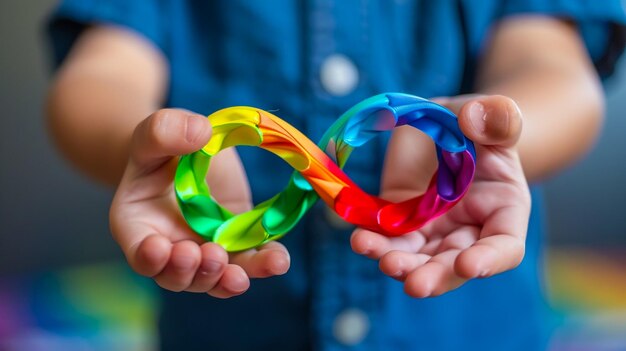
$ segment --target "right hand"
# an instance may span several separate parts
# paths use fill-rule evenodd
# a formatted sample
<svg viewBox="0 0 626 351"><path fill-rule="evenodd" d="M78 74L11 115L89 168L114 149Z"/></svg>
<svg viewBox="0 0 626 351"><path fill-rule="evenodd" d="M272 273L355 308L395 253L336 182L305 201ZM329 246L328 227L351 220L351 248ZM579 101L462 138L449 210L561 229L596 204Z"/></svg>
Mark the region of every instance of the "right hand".
<svg viewBox="0 0 626 351"><path fill-rule="evenodd" d="M255 249L229 254L219 245L204 241L190 229L183 218L176 202L173 181L179 155L187 154L198 150L207 143L211 136L211 125L205 117L183 110L165 109L152 114L137 126L132 137L129 162L114 197L110 211L110 226L114 238L120 246L132 268L138 273L152 278L163 288L174 291L205 292L215 297L226 298L241 294L249 288L249 278L267 277L286 273L290 264L290 257L285 247L277 242L271 242ZM207 179L213 195L220 204L234 212L244 212L252 207L250 191L246 175L235 149L226 149L213 158Z"/></svg>

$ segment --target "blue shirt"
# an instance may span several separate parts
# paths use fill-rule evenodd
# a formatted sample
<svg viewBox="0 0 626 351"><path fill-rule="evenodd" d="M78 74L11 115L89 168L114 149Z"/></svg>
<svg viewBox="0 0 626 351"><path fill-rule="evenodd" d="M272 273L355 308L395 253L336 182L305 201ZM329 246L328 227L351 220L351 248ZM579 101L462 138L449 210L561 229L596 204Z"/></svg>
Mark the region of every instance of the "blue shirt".
<svg viewBox="0 0 626 351"><path fill-rule="evenodd" d="M54 12L49 25L56 63L60 64L78 35L88 24L103 23L124 26L141 34L156 45L170 61L171 76L167 106L180 107L207 114L227 106L248 105L271 110L317 142L336 117L361 99L386 91L406 92L425 97L450 96L471 91L476 63L492 24L507 16L528 13L540 13L573 19L578 23L590 54L602 70L610 37L610 22L625 22L621 1L519 0L449 1L377 1L285 0L263 1L224 0L220 1L140 0L65 0ZM217 350L391 350L544 350L549 338L550 315L542 290L542 202L538 189L533 189L533 206L524 261L518 268L489 279L475 280L454 291L437 298L413 299L403 293L403 285L380 273L376 262L353 253L348 240L352 229L336 225L319 203L299 226L282 240L291 252L292 268L285 276L253 281L251 289L242 296L224 301L197 294L163 292L160 325L162 350ZM283 188L291 171L279 158L255 149L240 148L257 204ZM377 193L386 140L375 140L355 151L346 170L366 191ZM344 71L344 81L322 80L325 69ZM329 68L330 57L337 66Z"/></svg>

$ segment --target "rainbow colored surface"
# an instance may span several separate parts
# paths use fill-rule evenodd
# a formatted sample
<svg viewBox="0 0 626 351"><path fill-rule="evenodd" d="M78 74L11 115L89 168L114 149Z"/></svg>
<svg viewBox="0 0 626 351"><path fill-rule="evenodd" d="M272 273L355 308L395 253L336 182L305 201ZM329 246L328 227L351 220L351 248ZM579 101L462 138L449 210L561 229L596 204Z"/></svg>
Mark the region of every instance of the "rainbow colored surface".
<svg viewBox="0 0 626 351"><path fill-rule="evenodd" d="M231 107L216 112L208 117L213 127L213 137L201 150L181 158L175 177L175 189L181 210L190 227L206 240L216 242L229 251L249 249L279 238L292 229L316 201L320 198L348 223L390 236L401 235L417 229L432 219L444 213L461 199L473 179L476 157L473 145L461 132L454 114L440 105L412 95L396 93L386 93L368 98L348 110L326 132L317 146L294 127L269 112L250 107ZM398 203L393 203L366 193L342 171L353 149L366 143L378 134L403 125L412 126L429 135L436 144L439 166L427 190L423 195ZM295 170L286 188L278 194L247 212L235 215L218 204L212 197L205 180L212 157L225 148L239 145L258 146L279 156Z"/></svg>

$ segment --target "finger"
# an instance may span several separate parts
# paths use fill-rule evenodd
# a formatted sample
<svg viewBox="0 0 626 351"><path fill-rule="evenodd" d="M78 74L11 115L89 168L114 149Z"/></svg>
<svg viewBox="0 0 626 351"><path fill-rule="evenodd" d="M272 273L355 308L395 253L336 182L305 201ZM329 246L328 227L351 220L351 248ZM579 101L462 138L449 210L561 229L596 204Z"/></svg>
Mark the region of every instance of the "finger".
<svg viewBox="0 0 626 351"><path fill-rule="evenodd" d="M525 250L525 246L523 240L507 234L501 234L492 236L479 240L476 244L462 252L459 256L455 264L455 269L458 275L466 278L487 277L515 268L520 264L524 256Z"/></svg>
<svg viewBox="0 0 626 351"><path fill-rule="evenodd" d="M207 176L207 182L212 191L212 195L222 206L235 213L241 213L252 209L252 198L248 180L242 163L235 148L228 148L223 150L213 157Z"/></svg>
<svg viewBox="0 0 626 351"><path fill-rule="evenodd" d="M456 229L449 234L444 237L437 248L435 252L442 252L450 250L463 250L469 247L477 241L479 237L480 232L480 228L476 226L468 226L462 226Z"/></svg>
<svg viewBox="0 0 626 351"><path fill-rule="evenodd" d="M262 278L277 275L281 275L286 273L290 266L290 257L286 248L281 244L277 242L270 242L258 248L249 250L239 253L231 254L231 263L241 266L250 278Z"/></svg>
<svg viewBox="0 0 626 351"><path fill-rule="evenodd" d="M201 261L192 283L186 290L192 292L208 292L214 288L221 278L228 263L228 255L224 249L217 244L209 242L200 246L201 256Z"/></svg>
<svg viewBox="0 0 626 351"><path fill-rule="evenodd" d="M158 285L165 289L178 292L187 289L192 282L201 260L201 252L199 247L196 243L186 240L173 244L169 261L161 273L157 274L154 278Z"/></svg>
<svg viewBox="0 0 626 351"><path fill-rule="evenodd" d="M171 242L167 238L157 234L152 234L136 244L129 247L124 253L130 266L139 274L150 277L154 276L161 272L165 267L170 257L172 246Z"/></svg>
<svg viewBox="0 0 626 351"><path fill-rule="evenodd" d="M380 270L385 274L400 281L404 281L409 273L430 260L432 256L419 253L412 253L395 250L387 253L388 254L383 255L379 263Z"/></svg>
<svg viewBox="0 0 626 351"><path fill-rule="evenodd" d="M362 228L358 228L353 233L350 240L353 251L357 253L373 259L379 259L385 254L393 250L397 250L414 253L420 250L425 242L424 236L419 232L413 232L397 237L387 237L382 235Z"/></svg>
<svg viewBox="0 0 626 351"><path fill-rule="evenodd" d="M516 267L521 263L525 250L525 240L529 207L514 205L498 209L488 217L481 232L481 239L460 254L455 264L455 271L461 276L468 278L491 276Z"/></svg>
<svg viewBox="0 0 626 351"><path fill-rule="evenodd" d="M138 273L145 276L152 277L161 273L169 261L174 242L184 240L195 241L198 246L202 241L200 237L194 234L188 226L182 224L172 226L170 216L165 212L154 215L153 205L145 206L141 204L133 205L124 204L116 197L111 208L110 219L110 229L112 235L124 254L130 266ZM156 233L155 228L167 228L161 233ZM176 201L172 199L174 207Z"/></svg>
<svg viewBox="0 0 626 351"><path fill-rule="evenodd" d="M462 131L466 136L477 144L489 146L496 145L506 147L510 147L516 144L521 134L522 126L522 114L518 106L514 100L503 96L495 95L493 96L484 96L473 99L465 103L459 111L458 116L459 124Z"/></svg>
<svg viewBox="0 0 626 351"><path fill-rule="evenodd" d="M419 253L428 254L426 255L434 256L437 252L443 240L443 238L441 234L435 234L431 236L430 236L427 242L420 248Z"/></svg>
<svg viewBox="0 0 626 351"><path fill-rule="evenodd" d="M458 115L462 107L468 102L486 96L479 94L466 94L450 97L437 97L430 99L432 101L436 103L444 106L450 110L456 115Z"/></svg>
<svg viewBox="0 0 626 351"><path fill-rule="evenodd" d="M131 159L130 166L136 172L145 172L156 168L174 156L190 153L203 147L211 137L211 127L209 121L203 116L179 109L163 109L153 114L144 120L136 127L131 144L130 155Z"/></svg>
<svg viewBox="0 0 626 351"><path fill-rule="evenodd" d="M461 250L450 250L433 256L428 262L412 271L406 278L404 288L405 292L410 296L422 298L432 296L438 296L456 288L464 283L465 279L457 276L454 270L454 262Z"/></svg>
<svg viewBox="0 0 626 351"><path fill-rule="evenodd" d="M245 272L240 266L233 264L228 264L226 267L224 272L216 287L209 291L208 294L215 297L224 299L242 294L247 291L250 285L249 278Z"/></svg>
<svg viewBox="0 0 626 351"><path fill-rule="evenodd" d="M420 131L410 126L405 126L394 129L387 149L382 176L381 185L381 197L393 201L402 201L421 194L427 189L429 182L437 167L437 163L434 144L430 138Z"/></svg>

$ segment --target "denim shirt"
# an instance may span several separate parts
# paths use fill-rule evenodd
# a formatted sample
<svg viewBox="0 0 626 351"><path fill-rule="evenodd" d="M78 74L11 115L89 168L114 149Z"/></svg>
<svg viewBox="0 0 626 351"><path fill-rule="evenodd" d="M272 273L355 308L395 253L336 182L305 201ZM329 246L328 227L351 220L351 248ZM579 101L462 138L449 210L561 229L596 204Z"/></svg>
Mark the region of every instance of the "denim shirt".
<svg viewBox="0 0 626 351"><path fill-rule="evenodd" d="M83 29L91 24L107 24L127 27L153 42L169 60L171 73L167 106L186 108L206 115L226 106L247 105L273 111L317 142L331 122L350 106L367 97L386 91L406 92L425 97L450 96L471 91L476 63L493 24L507 16L534 13L564 17L576 21L592 58L600 67L610 40L610 22L625 22L621 1L517 0L452 1L368 0L245 1L241 0L64 0L52 14L48 26L56 65L60 64ZM526 255L520 267L489 279L470 281L462 287L440 297L416 300L405 295L402 284L380 273L376 262L352 253L348 239L353 228L340 222L319 203L282 242L289 248L293 265L287 275L253 281L250 290L242 296L222 301L200 294L163 292L159 324L162 350L491 350L544 350L549 340L550 315L542 287L542 203L539 190L534 188ZM256 204L283 189L291 170L280 158L254 148L240 148ZM347 173L368 192L377 193L386 140L380 137L355 151L348 164Z"/></svg>

